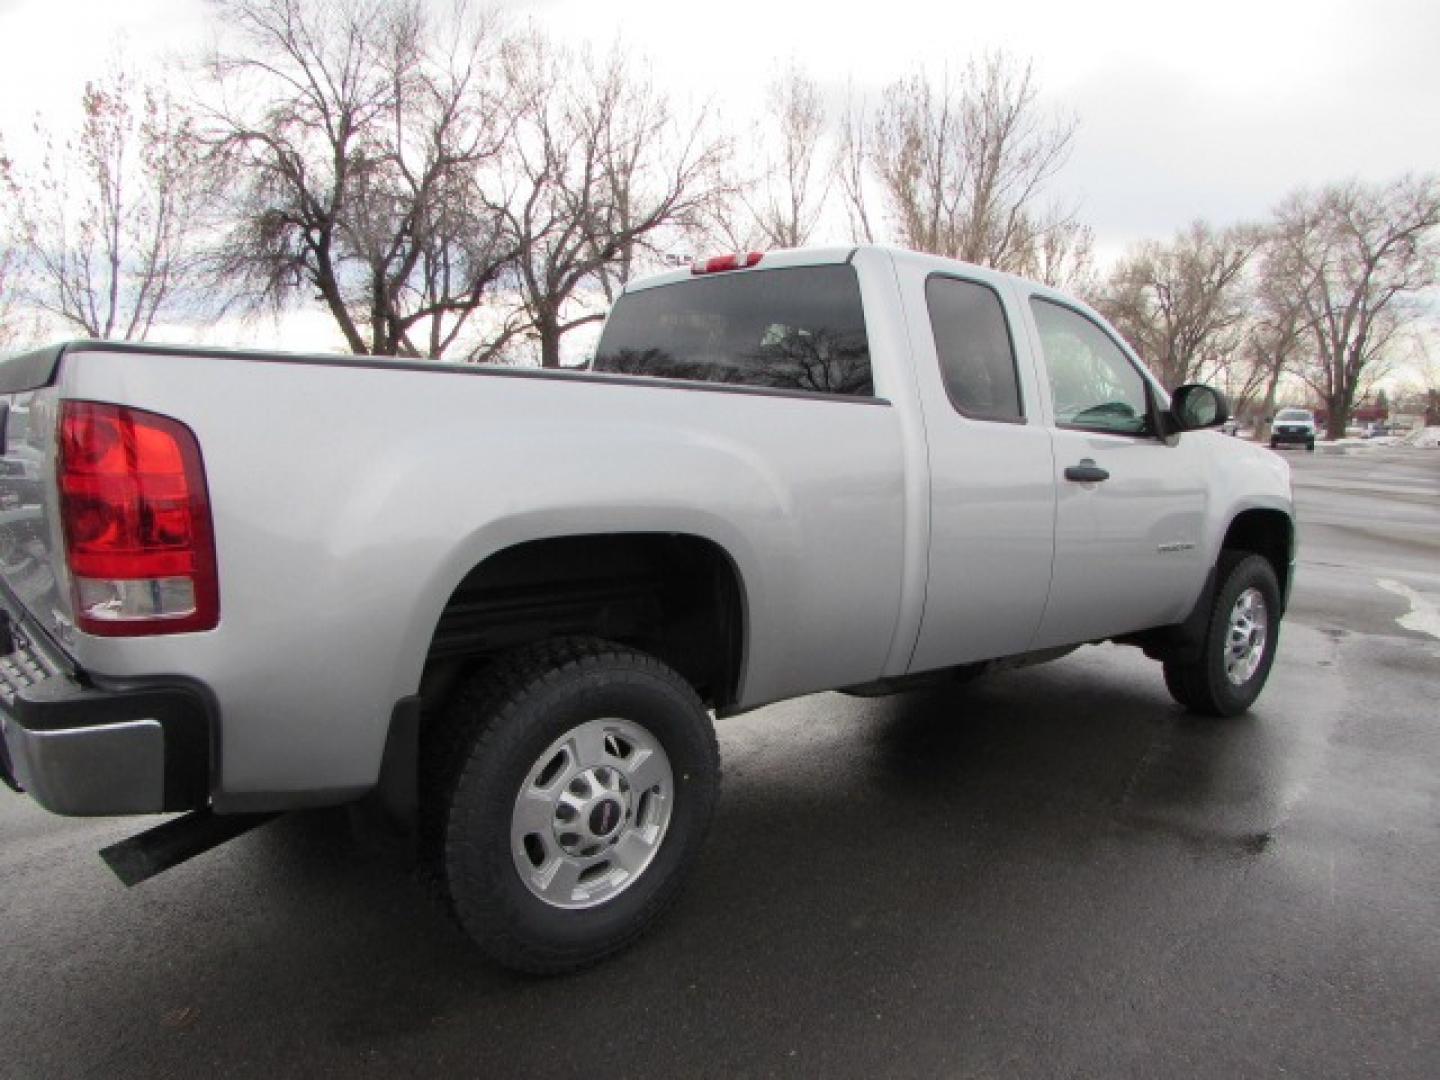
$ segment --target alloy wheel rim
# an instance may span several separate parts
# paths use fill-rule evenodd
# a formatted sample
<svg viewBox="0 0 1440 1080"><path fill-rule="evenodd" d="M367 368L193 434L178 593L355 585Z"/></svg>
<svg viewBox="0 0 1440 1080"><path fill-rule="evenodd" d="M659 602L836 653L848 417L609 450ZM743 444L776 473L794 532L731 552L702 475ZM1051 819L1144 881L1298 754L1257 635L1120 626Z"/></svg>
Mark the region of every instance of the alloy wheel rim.
<svg viewBox="0 0 1440 1080"><path fill-rule="evenodd" d="M1268 636L1268 614L1264 596L1257 588L1251 587L1243 591L1237 598L1230 612L1225 647L1225 669L1228 680L1235 686L1243 686L1255 675L1264 657Z"/></svg>
<svg viewBox="0 0 1440 1080"><path fill-rule="evenodd" d="M674 778L669 759L659 741L641 725L617 717L582 722L554 741L530 767L513 804L510 832L513 864L530 893L546 904L563 909L584 909L604 904L634 884L651 864L669 828L674 804Z"/></svg>

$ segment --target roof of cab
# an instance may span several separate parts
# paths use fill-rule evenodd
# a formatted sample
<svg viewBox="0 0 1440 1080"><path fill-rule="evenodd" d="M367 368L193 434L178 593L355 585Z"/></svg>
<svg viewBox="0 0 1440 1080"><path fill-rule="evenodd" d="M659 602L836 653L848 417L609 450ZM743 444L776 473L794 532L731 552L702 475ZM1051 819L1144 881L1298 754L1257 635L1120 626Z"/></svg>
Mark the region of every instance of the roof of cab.
<svg viewBox="0 0 1440 1080"><path fill-rule="evenodd" d="M765 270L803 266L843 264L849 260L858 249L856 245L764 250L761 262L752 269ZM624 291L628 293L689 280L696 276L690 266L681 268L637 279L628 283ZM744 269L726 272L744 273Z"/></svg>
<svg viewBox="0 0 1440 1080"><path fill-rule="evenodd" d="M858 251L874 250L886 253L894 260L916 263L939 270L948 270L988 280L1008 279L1036 292L1053 295L1073 304L1075 300L1062 291L1033 280L964 261L884 244L853 245L764 250L762 260L753 268L739 268L723 273L745 273L747 269L766 270L805 266L841 264L852 260ZM695 279L694 271L687 266L637 279L627 284L624 291L628 293Z"/></svg>

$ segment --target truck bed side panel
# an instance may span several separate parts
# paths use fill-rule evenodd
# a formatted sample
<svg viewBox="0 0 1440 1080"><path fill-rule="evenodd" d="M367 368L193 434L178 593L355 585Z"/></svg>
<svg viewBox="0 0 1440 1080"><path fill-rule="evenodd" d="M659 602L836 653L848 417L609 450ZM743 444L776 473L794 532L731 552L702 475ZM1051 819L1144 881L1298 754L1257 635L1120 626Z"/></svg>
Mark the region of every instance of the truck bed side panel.
<svg viewBox="0 0 1440 1080"><path fill-rule="evenodd" d="M184 420L202 446L214 510L221 588L221 623L213 633L137 639L78 638L73 651L84 668L113 676L175 672L198 678L215 692L221 711L219 808L287 805L299 791L318 802L359 792L374 783L393 704L416 690L431 635L445 602L464 575L492 553L530 539L611 531L686 533L709 539L728 553L741 574L748 634L739 704L754 704L880 676L895 632L903 554L904 486L897 410L883 403L439 371L395 370L76 350L61 368L61 394L135 405Z"/></svg>

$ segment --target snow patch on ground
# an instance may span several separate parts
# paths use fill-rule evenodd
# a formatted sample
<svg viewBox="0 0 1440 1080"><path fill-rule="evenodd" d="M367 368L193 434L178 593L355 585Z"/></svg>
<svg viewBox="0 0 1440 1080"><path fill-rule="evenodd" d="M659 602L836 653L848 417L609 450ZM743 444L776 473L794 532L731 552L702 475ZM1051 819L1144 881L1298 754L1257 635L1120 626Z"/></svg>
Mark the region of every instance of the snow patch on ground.
<svg viewBox="0 0 1440 1080"><path fill-rule="evenodd" d="M1412 607L1410 612L1397 618L1397 622L1403 627L1440 639L1440 609L1407 585L1390 579L1377 579L1377 583L1381 588L1400 596L1408 601Z"/></svg>
<svg viewBox="0 0 1440 1080"><path fill-rule="evenodd" d="M1426 448L1440 448L1440 426L1428 426L1411 432L1400 440L1402 445Z"/></svg>
<svg viewBox="0 0 1440 1080"><path fill-rule="evenodd" d="M1384 447L1440 448L1440 426L1431 426L1414 430L1402 436L1389 435L1364 438L1349 436L1332 441L1317 439L1316 448L1322 452L1345 453L1359 449L1372 449Z"/></svg>

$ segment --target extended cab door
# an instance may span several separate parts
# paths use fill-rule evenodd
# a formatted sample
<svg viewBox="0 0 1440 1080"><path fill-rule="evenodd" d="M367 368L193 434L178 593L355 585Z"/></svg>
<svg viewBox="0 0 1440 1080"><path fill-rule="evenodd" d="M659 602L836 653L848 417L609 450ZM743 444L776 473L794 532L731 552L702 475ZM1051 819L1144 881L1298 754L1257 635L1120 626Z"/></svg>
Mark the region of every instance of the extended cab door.
<svg viewBox="0 0 1440 1080"><path fill-rule="evenodd" d="M920 671L1025 652L1041 620L1050 581L1053 546L1055 486L1050 434L1043 420L1032 349L1005 278L969 268L934 273L933 263L896 254L896 259L928 449L931 512L924 614L909 670Z"/></svg>
<svg viewBox="0 0 1440 1080"><path fill-rule="evenodd" d="M1024 290L1045 377L1044 391L1054 445L1056 491L1054 572L1045 614L1033 647L1037 648L1094 640L1183 620L1200 592L1204 577L1202 533L1206 502L1206 476L1187 447L1168 445L1154 432L1157 392L1136 363L1101 323L1080 308L1039 291Z"/></svg>

